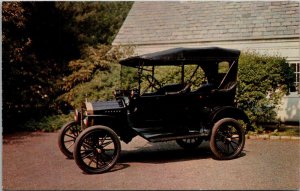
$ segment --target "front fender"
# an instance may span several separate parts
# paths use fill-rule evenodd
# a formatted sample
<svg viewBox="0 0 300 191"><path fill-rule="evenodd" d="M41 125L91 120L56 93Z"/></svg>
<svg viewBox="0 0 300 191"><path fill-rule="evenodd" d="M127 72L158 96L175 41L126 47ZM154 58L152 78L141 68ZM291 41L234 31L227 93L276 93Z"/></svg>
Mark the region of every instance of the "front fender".
<svg viewBox="0 0 300 191"><path fill-rule="evenodd" d="M101 114L103 115L90 115L86 116L87 120L90 122L89 126L101 125L106 126L110 128L116 132L119 137L120 135L120 139L126 143L130 142L131 141L133 137L137 135L132 129L128 127L127 122L127 116L123 116L121 115L117 116L109 115L105 115Z"/></svg>
<svg viewBox="0 0 300 191"><path fill-rule="evenodd" d="M112 128L114 126L114 122L118 120L116 116L106 115L88 115L87 117L86 115L86 120L88 120L88 126L101 125L108 126Z"/></svg>

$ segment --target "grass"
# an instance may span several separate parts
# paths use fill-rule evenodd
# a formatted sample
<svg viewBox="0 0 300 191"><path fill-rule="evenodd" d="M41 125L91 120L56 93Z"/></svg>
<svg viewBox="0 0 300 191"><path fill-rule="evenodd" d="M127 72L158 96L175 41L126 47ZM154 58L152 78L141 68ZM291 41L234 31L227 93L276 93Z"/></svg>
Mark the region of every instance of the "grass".
<svg viewBox="0 0 300 191"><path fill-rule="evenodd" d="M277 133L278 136L299 136L299 128L295 129L288 129L284 131L280 132Z"/></svg>
<svg viewBox="0 0 300 191"><path fill-rule="evenodd" d="M299 132L300 128L297 126L287 126L289 127L283 126L279 127L279 128L267 126L268 127L262 127L255 131L252 131L248 132L248 135L262 135L279 136L300 136Z"/></svg>

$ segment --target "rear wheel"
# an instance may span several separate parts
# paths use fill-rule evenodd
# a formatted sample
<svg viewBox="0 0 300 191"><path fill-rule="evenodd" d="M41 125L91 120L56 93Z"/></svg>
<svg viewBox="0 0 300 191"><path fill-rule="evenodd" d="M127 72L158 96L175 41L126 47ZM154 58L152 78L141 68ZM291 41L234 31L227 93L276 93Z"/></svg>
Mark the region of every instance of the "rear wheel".
<svg viewBox="0 0 300 191"><path fill-rule="evenodd" d="M194 137L196 138L189 138L176 140L176 143L180 146L185 149L192 149L196 148L201 144L203 140L200 138L198 137Z"/></svg>
<svg viewBox="0 0 300 191"><path fill-rule="evenodd" d="M113 130L107 127L103 126L93 126L95 127L90 127L85 130L80 134L75 143L74 150L74 158L76 162L80 169L87 173L102 173L108 171L113 168L117 161L119 157L121 149L121 146L119 138Z"/></svg>
<svg viewBox="0 0 300 191"><path fill-rule="evenodd" d="M210 140L210 147L213 153L217 159L225 160L227 159L231 159L235 158L240 155L244 147L245 141L245 136L244 129L238 121L232 118L225 118L220 120L213 126L212 133Z"/></svg>
<svg viewBox="0 0 300 191"><path fill-rule="evenodd" d="M80 132L80 127L75 121L71 121L67 123L60 129L58 139L58 144L61 151L66 157L72 159L73 157L73 153L74 145L75 141L78 136Z"/></svg>

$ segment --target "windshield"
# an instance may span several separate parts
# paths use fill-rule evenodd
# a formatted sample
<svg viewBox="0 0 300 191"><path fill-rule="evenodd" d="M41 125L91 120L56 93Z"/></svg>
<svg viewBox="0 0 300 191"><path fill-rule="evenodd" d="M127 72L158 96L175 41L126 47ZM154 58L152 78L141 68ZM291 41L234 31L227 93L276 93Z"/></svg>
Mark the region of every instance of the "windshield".
<svg viewBox="0 0 300 191"><path fill-rule="evenodd" d="M139 79L138 68L125 66L122 65L121 67L120 78L120 89L125 90L139 89L138 88L139 84Z"/></svg>
<svg viewBox="0 0 300 191"><path fill-rule="evenodd" d="M169 85L182 84L192 83L191 90L197 89L201 84L206 83L205 73L199 65L187 65L183 67L181 66L147 66L139 68L124 66L121 67L121 74L120 78L121 82L121 89L126 90L136 89L140 90L141 94L155 92L159 89L163 87Z"/></svg>

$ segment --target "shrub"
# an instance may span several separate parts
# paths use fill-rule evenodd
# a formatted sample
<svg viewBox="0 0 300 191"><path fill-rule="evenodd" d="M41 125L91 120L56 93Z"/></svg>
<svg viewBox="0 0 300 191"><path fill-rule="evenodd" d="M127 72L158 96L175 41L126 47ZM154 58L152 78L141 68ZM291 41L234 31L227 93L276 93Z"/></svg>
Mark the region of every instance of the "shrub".
<svg viewBox="0 0 300 191"><path fill-rule="evenodd" d="M66 115L63 114L59 115L55 115L45 116L40 119L31 119L25 123L24 128L25 130L34 131L38 131L51 132L57 130L59 130L62 126L73 118L73 114L70 114Z"/></svg>
<svg viewBox="0 0 300 191"><path fill-rule="evenodd" d="M245 111L253 125L256 129L260 129L259 124L267 122L271 122L275 123L278 122L276 118L276 109L279 105L281 99L284 95L288 94L288 90L289 86L293 83L294 79L293 71L289 68L288 64L284 58L277 56L271 56L261 55L254 52L247 52L241 54L239 61L239 84L236 96L236 101L238 107Z"/></svg>
<svg viewBox="0 0 300 191"><path fill-rule="evenodd" d="M252 52L241 53L239 61L239 85L237 90L236 99L237 106L241 109L245 111L253 125L258 133L265 131L260 124L264 122L276 122L276 110L282 97L288 93L289 85L293 83L294 79L293 71L289 67L285 59L277 56L268 56L262 55ZM65 92L56 100L65 102L75 107L79 107L86 98L90 101L113 99L113 91L119 86L120 70L121 68L117 61L121 58L132 54L132 48L124 48L126 49L114 48L112 50L110 46L98 46L96 47L87 47L84 56L79 60L71 61L69 66L72 71L61 83L61 87ZM61 127L64 123L71 119L72 114L68 115L53 115L41 118L40 120L32 120L26 123L25 127L31 130L36 130L51 131L56 130ZM174 71L171 76L170 71L166 78L176 80L178 77ZM163 69L157 73L166 73ZM158 78L163 77L158 75Z"/></svg>

